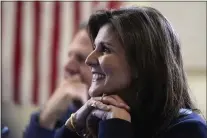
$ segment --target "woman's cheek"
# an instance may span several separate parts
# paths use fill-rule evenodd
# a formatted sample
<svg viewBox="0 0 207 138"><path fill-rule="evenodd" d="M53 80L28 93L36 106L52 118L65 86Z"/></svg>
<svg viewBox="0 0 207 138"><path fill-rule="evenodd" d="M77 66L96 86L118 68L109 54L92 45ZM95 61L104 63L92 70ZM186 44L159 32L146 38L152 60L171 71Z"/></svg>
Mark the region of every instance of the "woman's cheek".
<svg viewBox="0 0 207 138"><path fill-rule="evenodd" d="M120 63L119 58L120 57L118 57L113 54L109 54L111 55L106 55L101 58L100 58L99 62L102 68L104 68L109 69L106 71L110 70L108 71L113 70L118 70L116 69L122 66Z"/></svg>

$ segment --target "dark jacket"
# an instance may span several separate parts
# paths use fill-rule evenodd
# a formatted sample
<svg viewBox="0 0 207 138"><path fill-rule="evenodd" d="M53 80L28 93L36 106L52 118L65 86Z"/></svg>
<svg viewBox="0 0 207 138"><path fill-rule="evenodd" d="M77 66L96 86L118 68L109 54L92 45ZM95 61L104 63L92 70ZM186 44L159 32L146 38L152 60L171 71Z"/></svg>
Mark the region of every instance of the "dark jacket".
<svg viewBox="0 0 207 138"><path fill-rule="evenodd" d="M167 128L167 130L162 136L162 138L207 138L207 128L206 121L202 119L199 115L189 110L183 109L182 109L180 113L180 116L171 123L169 128ZM146 133L149 131L141 132L138 130L133 130L132 125L130 122L119 119L108 119L110 120L101 121L99 124L99 131L98 138L146 138ZM70 130L63 125L55 134L55 138L80 138L76 133ZM141 134L139 135L134 136L135 132L136 131L136 134Z"/></svg>

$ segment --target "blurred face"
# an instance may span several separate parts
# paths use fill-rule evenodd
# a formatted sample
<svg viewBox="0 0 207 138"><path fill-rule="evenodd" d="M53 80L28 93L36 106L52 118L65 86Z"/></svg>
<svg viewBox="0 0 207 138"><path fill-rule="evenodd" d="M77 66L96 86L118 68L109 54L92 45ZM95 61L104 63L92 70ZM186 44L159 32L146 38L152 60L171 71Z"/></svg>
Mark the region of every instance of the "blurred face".
<svg viewBox="0 0 207 138"><path fill-rule="evenodd" d="M64 68L64 78L67 79L68 77L72 77L75 75L79 75L83 83L88 85L89 86L90 86L91 80L92 75L89 67L85 64L85 60L86 58L92 50L92 45L89 37L86 31L87 30L82 30L78 32L74 38L70 46L69 47L68 58Z"/></svg>
<svg viewBox="0 0 207 138"><path fill-rule="evenodd" d="M125 57L125 50L124 52L123 46L119 40L118 37L111 27L110 24L106 24L101 28L100 29L95 40L94 45L94 49L86 59L86 63L91 67L92 77L92 81L91 85L89 89L89 95L92 97L101 96L104 92L104 94L108 94L117 93L128 86L130 83L130 69Z"/></svg>

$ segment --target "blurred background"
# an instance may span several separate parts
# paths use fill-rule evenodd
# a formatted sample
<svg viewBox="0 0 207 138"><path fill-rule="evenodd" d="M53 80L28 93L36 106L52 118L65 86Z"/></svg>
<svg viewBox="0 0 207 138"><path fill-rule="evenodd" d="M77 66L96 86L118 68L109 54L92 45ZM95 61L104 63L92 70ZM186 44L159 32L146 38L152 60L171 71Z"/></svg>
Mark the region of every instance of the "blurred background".
<svg viewBox="0 0 207 138"><path fill-rule="evenodd" d="M179 35L181 43L184 62L184 64L193 100L206 118L206 28L206 2L119 2L112 2L108 1L104 2L97 2L92 2L2 2L1 4L2 44L1 50L2 66L1 104L2 110L1 118L2 124L7 125L10 129L10 138L21 138L24 129L29 120L31 113L39 109L46 101L52 93L57 84L61 78L63 66L67 52L68 47L72 38L78 27L79 23L86 21L92 12L98 9L105 8L116 8L121 6L134 5L144 5L153 7L161 11L172 24L174 28Z"/></svg>

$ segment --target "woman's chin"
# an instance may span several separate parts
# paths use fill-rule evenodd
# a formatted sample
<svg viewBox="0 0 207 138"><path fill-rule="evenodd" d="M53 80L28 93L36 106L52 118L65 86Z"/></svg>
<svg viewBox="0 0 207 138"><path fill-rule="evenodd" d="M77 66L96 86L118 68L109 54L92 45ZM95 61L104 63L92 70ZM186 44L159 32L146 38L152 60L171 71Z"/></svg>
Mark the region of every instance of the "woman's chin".
<svg viewBox="0 0 207 138"><path fill-rule="evenodd" d="M92 97L96 97L104 95L103 94L103 92L101 88L97 87L90 87L89 90L89 96Z"/></svg>

